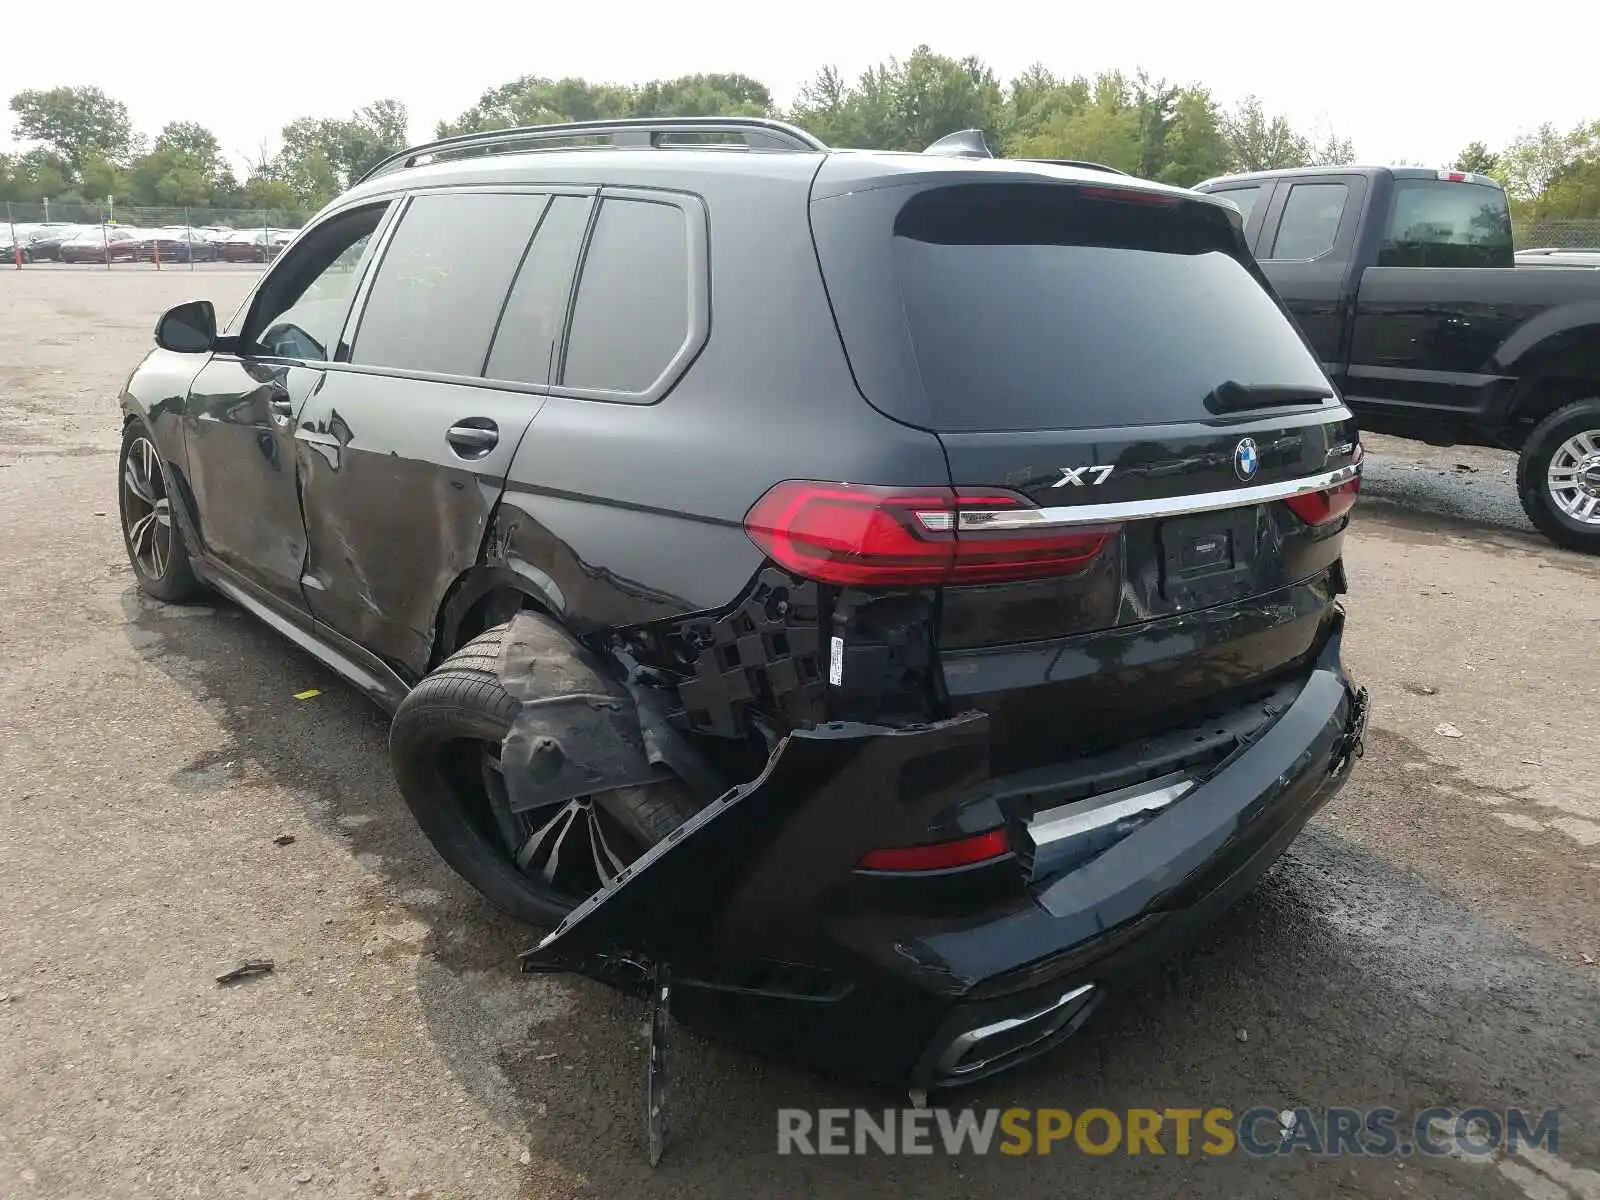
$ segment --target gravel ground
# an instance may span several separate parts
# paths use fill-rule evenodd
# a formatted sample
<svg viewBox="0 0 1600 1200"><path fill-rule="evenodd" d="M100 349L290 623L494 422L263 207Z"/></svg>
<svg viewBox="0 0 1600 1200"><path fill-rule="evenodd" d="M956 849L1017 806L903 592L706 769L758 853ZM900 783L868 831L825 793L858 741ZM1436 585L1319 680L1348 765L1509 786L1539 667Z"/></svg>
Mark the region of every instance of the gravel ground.
<svg viewBox="0 0 1600 1200"><path fill-rule="evenodd" d="M1600 808L1592 784L1600 714L1594 650L1600 631L1600 562L1558 551L1525 530L1509 492L1510 457L1371 439L1370 488L1348 540L1351 665L1376 699L1368 753L1346 793L1324 811L1261 886L1211 933L1048 1059L963 1098L980 1107L1367 1106L1562 1109L1558 1152L1494 1160L1133 1156L784 1158L775 1154L776 1109L897 1105L894 1097L762 1060L677 1030L673 1048L674 1146L653 1173L643 1155L641 1009L587 982L516 975L513 956L536 936L495 914L449 874L417 832L388 778L382 717L308 658L226 604L166 609L140 596L122 552L115 513L116 393L162 307L207 291L226 312L250 284L247 271L0 271L0 628L0 1197L442 1197L1182 1194L1195 1197L1364 1195L1600 1199ZM274 974L221 989L212 976L251 955L274 959Z"/></svg>

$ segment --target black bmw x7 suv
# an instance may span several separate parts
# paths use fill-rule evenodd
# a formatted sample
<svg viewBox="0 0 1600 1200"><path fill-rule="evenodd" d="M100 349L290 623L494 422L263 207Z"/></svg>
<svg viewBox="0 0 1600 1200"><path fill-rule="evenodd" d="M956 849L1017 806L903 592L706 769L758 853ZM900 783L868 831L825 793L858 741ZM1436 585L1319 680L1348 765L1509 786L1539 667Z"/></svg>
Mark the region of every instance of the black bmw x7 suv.
<svg viewBox="0 0 1600 1200"><path fill-rule="evenodd" d="M1068 1035L1130 970L1177 945L1249 887L1344 780L1359 749L1367 703L1341 667L1341 545L1361 473L1355 424L1252 259L1232 204L1088 166L953 155L831 151L800 129L755 119L620 122L512 130L431 143L384 163L306 226L223 327L205 301L171 309L122 395L121 520L139 585L170 602L213 588L259 616L393 712L392 761L404 797L442 857L495 903L551 931L529 962L627 983L649 964L672 963L678 1010L751 1045L873 1078L930 1087L977 1079L1034 1055Z"/></svg>

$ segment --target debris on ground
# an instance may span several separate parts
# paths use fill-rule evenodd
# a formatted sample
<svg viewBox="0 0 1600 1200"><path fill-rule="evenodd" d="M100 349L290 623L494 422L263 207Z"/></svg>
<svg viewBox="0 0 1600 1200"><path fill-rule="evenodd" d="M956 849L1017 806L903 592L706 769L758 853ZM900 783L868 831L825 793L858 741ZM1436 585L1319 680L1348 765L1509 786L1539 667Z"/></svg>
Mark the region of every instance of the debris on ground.
<svg viewBox="0 0 1600 1200"><path fill-rule="evenodd" d="M1478 468L1469 464L1459 462L1454 465L1457 472L1472 473L1476 473Z"/></svg>
<svg viewBox="0 0 1600 1200"><path fill-rule="evenodd" d="M1244 1043L1248 1041L1248 1030L1241 1028L1236 1031L1236 1037L1239 1042Z"/></svg>
<svg viewBox="0 0 1600 1200"><path fill-rule="evenodd" d="M1588 953L1581 953L1580 957L1586 965L1595 965L1597 960L1594 956Z"/></svg>
<svg viewBox="0 0 1600 1200"><path fill-rule="evenodd" d="M1449 738L1462 738L1464 735L1460 729L1451 723L1446 722L1438 725L1435 730L1436 733Z"/></svg>
<svg viewBox="0 0 1600 1200"><path fill-rule="evenodd" d="M275 845L280 847L292 844L296 841L295 835L289 834L281 834L273 839Z"/></svg>
<svg viewBox="0 0 1600 1200"><path fill-rule="evenodd" d="M215 977L218 985L228 985L255 976L271 973L274 969L274 961L265 959L246 959L237 966Z"/></svg>
<svg viewBox="0 0 1600 1200"><path fill-rule="evenodd" d="M322 694L321 689L317 688L311 688L294 694L293 698L300 701L308 700L316 697Z"/></svg>

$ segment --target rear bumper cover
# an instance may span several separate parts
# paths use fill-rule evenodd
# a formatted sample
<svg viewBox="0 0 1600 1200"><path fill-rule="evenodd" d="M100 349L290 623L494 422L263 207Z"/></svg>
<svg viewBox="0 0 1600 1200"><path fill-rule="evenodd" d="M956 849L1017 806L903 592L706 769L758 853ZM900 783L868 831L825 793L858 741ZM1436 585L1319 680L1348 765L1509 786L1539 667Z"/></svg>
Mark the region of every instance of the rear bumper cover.
<svg viewBox="0 0 1600 1200"><path fill-rule="evenodd" d="M836 724L786 738L761 777L715 802L578 909L524 959L530 969L569 969L618 983L617 963L671 962L679 1016L752 1048L886 1083L927 1087L973 1082L1032 1058L1070 1035L1123 980L1177 950L1250 888L1317 809L1342 786L1359 751L1368 705L1341 668L1339 622L1290 706L1190 793L1086 864L997 902L991 890L963 903L959 872L937 905L862 904L862 890L850 886L854 863L872 846L904 844L954 799L982 788L987 778L987 718L974 713L910 730Z"/></svg>

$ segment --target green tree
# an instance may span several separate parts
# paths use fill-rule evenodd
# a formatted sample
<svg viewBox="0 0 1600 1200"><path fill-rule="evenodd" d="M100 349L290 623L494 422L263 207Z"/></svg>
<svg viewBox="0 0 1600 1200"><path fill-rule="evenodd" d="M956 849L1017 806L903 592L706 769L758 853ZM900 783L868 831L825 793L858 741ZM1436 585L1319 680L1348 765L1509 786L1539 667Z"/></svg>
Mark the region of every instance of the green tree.
<svg viewBox="0 0 1600 1200"><path fill-rule="evenodd" d="M348 119L301 117L282 127L282 147L264 169L265 175L288 184L305 204L317 208L347 188L381 160L409 145L408 120L404 105L394 100L382 100L358 110Z"/></svg>
<svg viewBox="0 0 1600 1200"><path fill-rule="evenodd" d="M134 134L126 106L108 96L98 87L58 87L46 90L29 89L17 93L10 98L10 108L17 115L12 131L17 138L41 142L77 170L92 156L114 161L125 157L134 147Z"/></svg>
<svg viewBox="0 0 1600 1200"><path fill-rule="evenodd" d="M131 186L135 203L177 206L226 205L235 198L236 183L215 136L210 130L194 122L172 122L163 128L150 152L133 161Z"/></svg>
<svg viewBox="0 0 1600 1200"><path fill-rule="evenodd" d="M31 204L37 203L47 198L54 199L62 197L73 190L74 173L71 164L53 151L41 148L36 148L10 159L4 182L6 190L3 199Z"/></svg>
<svg viewBox="0 0 1600 1200"><path fill-rule="evenodd" d="M1191 86L1178 93L1165 139L1165 162L1153 176L1163 182L1186 187L1228 171L1230 166L1230 149L1224 129L1222 115L1210 92L1198 86Z"/></svg>
<svg viewBox="0 0 1600 1200"><path fill-rule="evenodd" d="M1462 149L1454 158L1453 167L1457 170L1494 176L1500 165L1500 157L1490 150L1484 142L1475 140Z"/></svg>
<svg viewBox="0 0 1600 1200"><path fill-rule="evenodd" d="M978 128L997 135L1008 121L1005 97L993 71L976 58L955 59L936 54L926 45L917 47L905 61L894 59L866 70L853 86L845 85L835 68L825 67L804 90L790 114L790 119L831 145L873 149L920 151L943 136L966 128Z"/></svg>
<svg viewBox="0 0 1600 1200"><path fill-rule="evenodd" d="M1581 126L1563 133L1547 122L1531 133L1519 136L1500 154L1497 174L1511 195L1520 200L1532 200L1541 194L1575 163L1585 158L1593 150L1594 126Z"/></svg>
<svg viewBox="0 0 1600 1200"><path fill-rule="evenodd" d="M1155 123L1158 135L1164 139L1165 127L1159 125L1161 97L1137 97L1120 71L1101 75L1085 88L1088 101L1080 106L1062 105L1056 109L1036 135L1015 141L1013 153L1018 157L1079 159L1098 163L1136 174L1143 172L1145 137Z"/></svg>
<svg viewBox="0 0 1600 1200"><path fill-rule="evenodd" d="M1355 162L1357 157L1352 141L1347 138L1341 138L1330 132L1328 138L1318 147L1313 150L1311 156L1311 165L1326 166L1346 166Z"/></svg>
<svg viewBox="0 0 1600 1200"><path fill-rule="evenodd" d="M1314 157L1312 148L1307 138L1295 131L1284 116L1268 116L1259 98L1252 95L1244 98L1224 120L1223 129L1229 147L1232 170L1244 171L1286 168L1309 165Z"/></svg>
<svg viewBox="0 0 1600 1200"><path fill-rule="evenodd" d="M479 101L453 121L441 121L436 129L439 137L517 126L647 117L737 115L768 116L776 111L769 90L762 83L742 74L698 74L634 85L593 84L578 78L551 79L527 75L484 92Z"/></svg>

